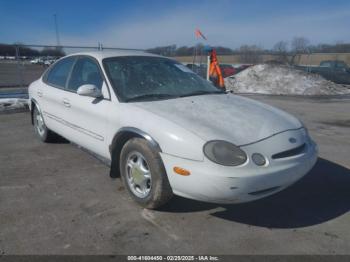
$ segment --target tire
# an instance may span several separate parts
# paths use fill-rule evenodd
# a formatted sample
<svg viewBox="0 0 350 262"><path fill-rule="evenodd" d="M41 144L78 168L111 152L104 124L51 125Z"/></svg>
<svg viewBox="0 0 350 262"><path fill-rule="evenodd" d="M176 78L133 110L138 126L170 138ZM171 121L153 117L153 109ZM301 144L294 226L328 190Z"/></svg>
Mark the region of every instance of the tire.
<svg viewBox="0 0 350 262"><path fill-rule="evenodd" d="M41 113L36 106L34 106L33 111L33 119L34 129L36 133L40 140L46 143L50 143L55 142L57 141L58 135L46 127L45 123L44 122L43 117Z"/></svg>
<svg viewBox="0 0 350 262"><path fill-rule="evenodd" d="M173 194L163 163L157 150L149 146L148 142L144 139L140 138L131 138L124 146L121 152L120 159L120 169L121 177L125 186L132 197L138 204L145 208L152 209L156 209L168 202L172 198Z"/></svg>

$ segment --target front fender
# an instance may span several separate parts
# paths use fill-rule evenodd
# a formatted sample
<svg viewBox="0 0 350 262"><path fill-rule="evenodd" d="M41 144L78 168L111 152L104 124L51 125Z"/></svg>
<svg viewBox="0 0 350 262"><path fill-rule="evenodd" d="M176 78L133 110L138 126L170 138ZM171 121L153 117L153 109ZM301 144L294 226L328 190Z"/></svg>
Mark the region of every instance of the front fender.
<svg viewBox="0 0 350 262"><path fill-rule="evenodd" d="M133 106L121 106L121 126L131 126L140 130L149 136L154 141L158 144L162 152L163 153L187 159L198 161L203 161L204 157L202 148L206 141L205 141L195 134L185 128L178 125L169 120L140 108Z"/></svg>

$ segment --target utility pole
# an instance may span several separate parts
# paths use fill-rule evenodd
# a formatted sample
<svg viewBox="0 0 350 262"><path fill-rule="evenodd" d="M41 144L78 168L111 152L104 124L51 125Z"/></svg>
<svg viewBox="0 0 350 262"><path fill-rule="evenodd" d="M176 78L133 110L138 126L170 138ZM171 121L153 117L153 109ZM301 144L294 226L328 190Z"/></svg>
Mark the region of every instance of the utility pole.
<svg viewBox="0 0 350 262"><path fill-rule="evenodd" d="M57 18L57 14L54 14L54 22L55 26L56 40L57 50L60 46L60 41L58 27Z"/></svg>
<svg viewBox="0 0 350 262"><path fill-rule="evenodd" d="M23 83L23 78L22 69L20 65L20 49L18 44L15 45L15 50L17 66L17 73L19 77L18 78L18 84L20 87L24 86Z"/></svg>

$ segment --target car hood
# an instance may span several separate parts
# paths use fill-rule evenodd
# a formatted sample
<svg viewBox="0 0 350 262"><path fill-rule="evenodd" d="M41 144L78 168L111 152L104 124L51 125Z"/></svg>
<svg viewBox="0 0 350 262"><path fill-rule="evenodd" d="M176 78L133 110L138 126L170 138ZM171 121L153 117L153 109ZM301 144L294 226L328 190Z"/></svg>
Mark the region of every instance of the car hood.
<svg viewBox="0 0 350 262"><path fill-rule="evenodd" d="M298 119L283 111L268 105L258 102L254 100L231 94L211 94L209 95L204 95L165 100L146 102L138 102L133 104L136 106L166 119L190 131L206 141L213 140L224 140L229 141L239 146L255 142L286 130L295 129L302 127L301 123Z"/></svg>

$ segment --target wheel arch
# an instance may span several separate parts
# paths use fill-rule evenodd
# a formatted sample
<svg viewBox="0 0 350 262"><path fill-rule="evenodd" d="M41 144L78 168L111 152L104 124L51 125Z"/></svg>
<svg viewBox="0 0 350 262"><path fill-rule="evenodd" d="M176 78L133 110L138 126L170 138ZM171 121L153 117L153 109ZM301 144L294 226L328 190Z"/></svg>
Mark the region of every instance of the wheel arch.
<svg viewBox="0 0 350 262"><path fill-rule="evenodd" d="M111 161L110 176L113 177L118 177L120 176L119 163L121 151L126 142L135 137L142 138L148 141L149 145L153 148L159 152L163 152L162 151L157 141L151 136L147 133L137 128L133 127L124 127L120 129L119 129L117 133L115 135L110 146L109 145L109 149L111 156Z"/></svg>
<svg viewBox="0 0 350 262"><path fill-rule="evenodd" d="M41 114L42 113L41 109L37 101L33 98L32 97L30 104L31 120L31 124L34 125L34 120L33 116L34 108L35 106Z"/></svg>

